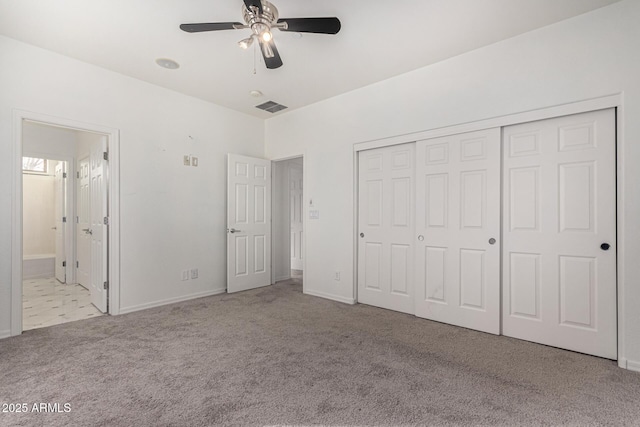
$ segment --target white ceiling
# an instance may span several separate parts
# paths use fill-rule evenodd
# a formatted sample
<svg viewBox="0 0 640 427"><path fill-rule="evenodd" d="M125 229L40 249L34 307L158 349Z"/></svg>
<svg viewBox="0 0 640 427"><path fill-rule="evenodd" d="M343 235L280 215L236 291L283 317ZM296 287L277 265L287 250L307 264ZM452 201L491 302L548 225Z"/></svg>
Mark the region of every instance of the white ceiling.
<svg viewBox="0 0 640 427"><path fill-rule="evenodd" d="M516 35L613 3L619 0L392 0L322 0L271 0L279 10L281 17L337 16L342 21L342 30L336 35L297 34L274 31L274 38L284 63L280 69L270 70L265 68L259 51L239 49L236 42L248 36L250 30L236 30L189 34L178 29L180 23L232 21L242 22L240 0L0 0L0 34L245 113L264 118L272 115L255 108L256 104L272 100L290 107L279 114L407 72ZM154 63L160 57L175 59L181 66L178 70L162 69ZM255 89L262 91L265 97L255 99L248 94ZM258 61L254 75L254 52Z"/></svg>

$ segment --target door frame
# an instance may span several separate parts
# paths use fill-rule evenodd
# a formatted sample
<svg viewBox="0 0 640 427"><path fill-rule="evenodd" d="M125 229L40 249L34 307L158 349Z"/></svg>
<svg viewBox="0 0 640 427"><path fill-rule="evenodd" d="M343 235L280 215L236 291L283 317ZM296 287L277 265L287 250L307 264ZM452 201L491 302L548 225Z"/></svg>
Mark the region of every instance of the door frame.
<svg viewBox="0 0 640 427"><path fill-rule="evenodd" d="M118 129L105 126L85 123L78 121L30 111L13 109L13 139L12 196L11 279L11 336L20 335L22 331L22 247L23 243L22 198L23 185L22 178L22 165L23 147L22 138L24 121L32 121L47 125L102 134L106 136L109 153L108 172L109 185L107 190L109 225L108 251L109 303L109 314L119 314L120 310L119 298L120 292L120 211L119 170L120 146Z"/></svg>
<svg viewBox="0 0 640 427"><path fill-rule="evenodd" d="M65 249L67 261L66 270L66 282L74 282L76 279L76 272L74 266L74 262L76 257L75 231L74 227L69 227L70 222L67 222L66 230L64 235L65 239ZM76 169L73 157L64 155L41 151L24 150L22 155L26 157L38 157L67 163L67 176L72 178L76 174ZM76 208L75 204L76 200L74 181L71 179L65 183L66 199L65 208L67 215L68 221L75 216Z"/></svg>
<svg viewBox="0 0 640 427"><path fill-rule="evenodd" d="M623 92L606 96L553 106L549 106L518 113L407 134L360 142L353 144L354 184L354 231L353 239L354 255L353 300L357 303L357 288L358 198L358 153L365 150L413 142L417 141L498 127L501 128L506 126L570 115L611 108L616 108L616 181L617 265L616 269L617 275L617 336L618 366L627 369L627 360L625 356L625 309L624 305L626 285L625 268L625 232L624 207L625 203L624 192L625 188L624 175L626 166L625 157L625 146L624 123L625 117Z"/></svg>

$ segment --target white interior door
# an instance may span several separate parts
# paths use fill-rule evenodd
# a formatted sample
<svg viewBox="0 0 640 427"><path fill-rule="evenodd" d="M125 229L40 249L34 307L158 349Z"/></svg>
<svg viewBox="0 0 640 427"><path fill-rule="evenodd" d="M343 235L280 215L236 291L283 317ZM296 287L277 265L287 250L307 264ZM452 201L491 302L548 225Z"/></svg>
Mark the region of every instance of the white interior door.
<svg viewBox="0 0 640 427"><path fill-rule="evenodd" d="M613 359L617 358L616 303L616 244L615 111L611 109L506 127L504 131L504 214L503 334L509 336Z"/></svg>
<svg viewBox="0 0 640 427"><path fill-rule="evenodd" d="M490 129L484 131L474 132L426 140L417 142L416 191L416 293L415 312L417 316L495 334L500 332L500 129Z"/></svg>
<svg viewBox="0 0 640 427"><path fill-rule="evenodd" d="M55 188L54 196L55 198L54 204L55 216L55 276L58 281L62 283L66 283L66 265L65 234L66 227L65 218L65 193L66 163L61 161L56 164L54 172Z"/></svg>
<svg viewBox="0 0 640 427"><path fill-rule="evenodd" d="M91 229L90 204L90 165L89 156L78 161L77 196L76 240L77 242L77 262L76 266L77 276L77 282L89 290L91 286L91 279L90 275L91 269L91 235L89 234Z"/></svg>
<svg viewBox="0 0 640 427"><path fill-rule="evenodd" d="M292 163L289 166L289 173L290 199L289 203L290 211L290 225L291 247L291 269L298 270L303 270L303 220L302 216L303 212L303 170L301 166Z"/></svg>
<svg viewBox="0 0 640 427"><path fill-rule="evenodd" d="M107 162L103 156L107 151L106 138L102 138L99 144L93 144L91 148L90 157L90 225L91 255L90 284L91 302L102 312L107 312L107 234L108 228L106 224L107 212Z"/></svg>
<svg viewBox="0 0 640 427"><path fill-rule="evenodd" d="M413 285L414 197L414 158L415 144L405 144L359 152L359 159L358 268L358 302L407 313L414 313L413 301L414 295Z"/></svg>
<svg viewBox="0 0 640 427"><path fill-rule="evenodd" d="M227 194L227 293L251 289L271 284L271 161L232 154L228 154Z"/></svg>

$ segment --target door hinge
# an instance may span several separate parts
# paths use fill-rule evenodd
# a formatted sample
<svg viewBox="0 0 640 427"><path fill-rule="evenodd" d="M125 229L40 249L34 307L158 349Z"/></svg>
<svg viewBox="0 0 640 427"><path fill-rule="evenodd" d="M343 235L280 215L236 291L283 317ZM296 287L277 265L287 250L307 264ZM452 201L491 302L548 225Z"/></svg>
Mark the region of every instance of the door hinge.
<svg viewBox="0 0 640 427"><path fill-rule="evenodd" d="M76 268L79 268L79 261L76 261Z"/></svg>
<svg viewBox="0 0 640 427"><path fill-rule="evenodd" d="M67 217L65 216L66 217L62 217L62 222L65 223L67 222Z"/></svg>
<svg viewBox="0 0 640 427"><path fill-rule="evenodd" d="M109 282L107 281L105 281L103 287L106 290L110 289L109 288Z"/></svg>
<svg viewBox="0 0 640 427"><path fill-rule="evenodd" d="M63 178L67 178L67 173L65 172L63 172Z"/></svg>
<svg viewBox="0 0 640 427"><path fill-rule="evenodd" d="M77 171L77 178L80 178L80 173L81 172Z"/></svg>
<svg viewBox="0 0 640 427"><path fill-rule="evenodd" d="M104 225L109 225L109 217L104 217L103 221Z"/></svg>
<svg viewBox="0 0 640 427"><path fill-rule="evenodd" d="M103 159L107 161L109 160L108 152L103 152Z"/></svg>
<svg viewBox="0 0 640 427"><path fill-rule="evenodd" d="M66 267L66 261L63 261L62 264L63 267Z"/></svg>

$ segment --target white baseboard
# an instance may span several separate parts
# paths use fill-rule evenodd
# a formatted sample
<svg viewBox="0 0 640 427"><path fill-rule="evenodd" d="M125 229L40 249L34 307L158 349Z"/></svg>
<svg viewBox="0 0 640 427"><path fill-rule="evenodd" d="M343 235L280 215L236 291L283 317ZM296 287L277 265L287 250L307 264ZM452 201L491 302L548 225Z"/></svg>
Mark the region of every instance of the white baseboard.
<svg viewBox="0 0 640 427"><path fill-rule="evenodd" d="M9 330L3 330L1 331L0 332L0 339L7 338L11 336L11 331Z"/></svg>
<svg viewBox="0 0 640 427"><path fill-rule="evenodd" d="M165 305L194 299L216 295L221 294L226 292L226 288L222 288L183 296L156 301L152 302L129 307L121 308L119 314L125 314Z"/></svg>
<svg viewBox="0 0 640 427"><path fill-rule="evenodd" d="M335 301L348 304L353 305L355 304L355 300L353 298L349 298L321 292L311 290L307 289L308 290L304 290L304 293L312 296L315 296Z"/></svg>
<svg viewBox="0 0 640 427"><path fill-rule="evenodd" d="M627 360L626 363L626 369L633 371L640 372L640 362Z"/></svg>

